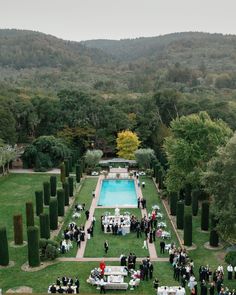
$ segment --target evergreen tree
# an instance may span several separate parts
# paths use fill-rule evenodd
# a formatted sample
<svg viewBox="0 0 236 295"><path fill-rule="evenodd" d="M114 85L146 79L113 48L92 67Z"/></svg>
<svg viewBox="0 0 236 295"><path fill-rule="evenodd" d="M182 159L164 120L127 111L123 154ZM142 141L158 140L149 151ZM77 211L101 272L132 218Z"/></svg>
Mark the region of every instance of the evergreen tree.
<svg viewBox="0 0 236 295"><path fill-rule="evenodd" d="M177 229L181 229L181 231L184 227L184 202L182 201L178 201L177 204L177 210L176 219Z"/></svg>
<svg viewBox="0 0 236 295"><path fill-rule="evenodd" d="M27 229L28 245L28 258L29 266L32 267L36 267L40 265L39 246L39 232L38 228L33 226L29 226Z"/></svg>
<svg viewBox="0 0 236 295"><path fill-rule="evenodd" d="M23 226L22 215L20 214L18 214L13 216L14 232L14 239L15 245L22 245L23 243Z"/></svg>
<svg viewBox="0 0 236 295"><path fill-rule="evenodd" d="M7 238L6 227L0 227L0 265L3 266L7 266L9 263L9 257L8 242Z"/></svg>
<svg viewBox="0 0 236 295"><path fill-rule="evenodd" d="M205 201L203 202L202 203L201 221L201 228L202 230L207 231L209 228L209 202Z"/></svg>
<svg viewBox="0 0 236 295"><path fill-rule="evenodd" d="M64 189L59 189L58 191L57 189L57 193L58 207L58 216L64 216L65 210L64 211L65 203L65 194Z"/></svg>
<svg viewBox="0 0 236 295"><path fill-rule="evenodd" d="M186 213L184 217L184 245L187 246L192 246L192 215L190 213Z"/></svg>
<svg viewBox="0 0 236 295"><path fill-rule="evenodd" d="M35 193L36 203L35 201L36 205L36 215L39 216L42 212L43 214L43 191L36 191Z"/></svg>
<svg viewBox="0 0 236 295"><path fill-rule="evenodd" d="M50 193L50 183L48 182L44 182L43 185L43 189L44 195L43 193L44 197L44 203L45 205L49 205L50 195L51 191Z"/></svg>
<svg viewBox="0 0 236 295"><path fill-rule="evenodd" d="M68 176L69 190L69 196L72 197L73 197L74 191L74 185L73 178L71 175L69 178Z"/></svg>
<svg viewBox="0 0 236 295"><path fill-rule="evenodd" d="M176 192L171 192L170 195L170 214L174 216L176 215L177 204L178 196Z"/></svg>
<svg viewBox="0 0 236 295"><path fill-rule="evenodd" d="M192 196L192 212L193 216L197 216L198 212L198 198L199 200L200 193L199 189L194 189L191 194Z"/></svg>
<svg viewBox="0 0 236 295"><path fill-rule="evenodd" d="M50 225L50 229L52 230L56 230L58 227L58 203L57 198L53 197L50 198L49 207L49 211Z"/></svg>
<svg viewBox="0 0 236 295"><path fill-rule="evenodd" d="M40 237L46 239L50 239L50 224L49 217L48 213L41 213L39 217L40 217Z"/></svg>
<svg viewBox="0 0 236 295"><path fill-rule="evenodd" d="M27 202L26 205L26 223L27 227L30 226L34 226L34 214L33 203L31 202Z"/></svg>
<svg viewBox="0 0 236 295"><path fill-rule="evenodd" d="M57 184L57 180L56 176L52 175L50 178L50 184L51 192L51 196L54 196L52 197L56 196Z"/></svg>

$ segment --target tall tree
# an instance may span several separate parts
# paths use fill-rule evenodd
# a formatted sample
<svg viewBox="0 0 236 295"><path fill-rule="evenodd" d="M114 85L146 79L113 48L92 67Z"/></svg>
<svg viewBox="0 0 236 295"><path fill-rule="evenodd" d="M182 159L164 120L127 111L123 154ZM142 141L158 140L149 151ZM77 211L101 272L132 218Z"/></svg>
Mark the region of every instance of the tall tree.
<svg viewBox="0 0 236 295"><path fill-rule="evenodd" d="M118 133L118 136L116 140L117 144L118 156L123 158L126 159L134 159L135 157L134 153L138 148L141 142L138 137L137 134L131 131L127 130L126 130Z"/></svg>

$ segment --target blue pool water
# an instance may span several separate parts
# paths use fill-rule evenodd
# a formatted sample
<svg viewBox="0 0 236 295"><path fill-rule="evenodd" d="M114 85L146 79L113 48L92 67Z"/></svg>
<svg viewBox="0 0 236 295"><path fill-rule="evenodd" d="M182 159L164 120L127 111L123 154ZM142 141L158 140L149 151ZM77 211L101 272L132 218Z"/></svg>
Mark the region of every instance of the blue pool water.
<svg viewBox="0 0 236 295"><path fill-rule="evenodd" d="M137 198L134 180L103 180L99 198L98 205L99 206L128 206L132 205L133 206L137 206Z"/></svg>

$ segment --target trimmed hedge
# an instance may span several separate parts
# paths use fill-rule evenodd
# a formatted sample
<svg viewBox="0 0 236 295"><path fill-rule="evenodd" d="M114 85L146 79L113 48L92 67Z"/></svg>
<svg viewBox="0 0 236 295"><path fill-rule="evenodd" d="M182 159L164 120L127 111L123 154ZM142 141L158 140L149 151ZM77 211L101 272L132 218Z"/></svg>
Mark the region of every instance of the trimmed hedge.
<svg viewBox="0 0 236 295"><path fill-rule="evenodd" d="M42 212L43 214L43 191L35 191L35 195L36 203L35 201L36 207L36 215L39 216Z"/></svg>
<svg viewBox="0 0 236 295"><path fill-rule="evenodd" d="M28 262L30 267L36 267L40 265L39 246L39 231L37 227L31 226L27 228L28 246Z"/></svg>
<svg viewBox="0 0 236 295"><path fill-rule="evenodd" d="M7 238L6 227L0 227L0 265L3 266L7 266L9 263L9 255L8 242Z"/></svg>
<svg viewBox="0 0 236 295"><path fill-rule="evenodd" d="M58 191L57 189L57 193L58 207L58 216L64 216L65 212L65 194L64 189L59 189Z"/></svg>
<svg viewBox="0 0 236 295"><path fill-rule="evenodd" d="M51 191L50 193L50 183L48 182L43 182L43 186L44 198L44 203L45 205L49 205L50 195Z"/></svg>
<svg viewBox="0 0 236 295"><path fill-rule="evenodd" d="M33 203L31 202L27 202L26 205L26 223L27 227L30 226L34 226L34 212Z"/></svg>
<svg viewBox="0 0 236 295"><path fill-rule="evenodd" d="M192 212L193 216L197 216L199 207L198 204L199 197L200 195L200 191L198 189L194 189L191 194L192 196Z"/></svg>
<svg viewBox="0 0 236 295"><path fill-rule="evenodd" d="M210 246L214 247L218 247L219 243L219 236L216 230L214 230L214 229L210 231L210 235L209 242Z"/></svg>
<svg viewBox="0 0 236 295"><path fill-rule="evenodd" d="M74 180L72 176L68 177L69 191L69 196L72 197L74 193Z"/></svg>
<svg viewBox="0 0 236 295"><path fill-rule="evenodd" d="M178 201L177 204L176 220L177 229L181 229L181 231L184 227L184 202L182 201Z"/></svg>
<svg viewBox="0 0 236 295"><path fill-rule="evenodd" d="M61 182L64 183L66 179L65 166L64 162L62 162L60 166L60 174Z"/></svg>
<svg viewBox="0 0 236 295"><path fill-rule="evenodd" d="M186 184L185 187L185 191L184 189L185 193L185 204L186 206L190 206L191 204L191 192L192 188L190 184Z"/></svg>
<svg viewBox="0 0 236 295"><path fill-rule="evenodd" d="M192 246L192 215L190 213L186 213L184 217L184 245L187 246Z"/></svg>
<svg viewBox="0 0 236 295"><path fill-rule="evenodd" d="M65 176L68 177L69 177L69 160L67 159L64 160L65 168Z"/></svg>
<svg viewBox="0 0 236 295"><path fill-rule="evenodd" d="M57 180L56 176L52 175L50 178L50 188L51 196L56 196L57 184Z"/></svg>
<svg viewBox="0 0 236 295"><path fill-rule="evenodd" d="M65 195L65 206L69 206L69 185L67 181L63 184L63 187Z"/></svg>
<svg viewBox="0 0 236 295"><path fill-rule="evenodd" d="M174 216L176 215L176 211L177 207L178 196L176 192L171 192L170 195L170 214Z"/></svg>
<svg viewBox="0 0 236 295"><path fill-rule="evenodd" d="M13 216L14 233L14 241L15 245L22 245L23 243L23 222L22 215L20 214L18 214Z"/></svg>
<svg viewBox="0 0 236 295"><path fill-rule="evenodd" d="M53 197L50 198L49 207L49 213L50 225L50 229L52 230L56 230L58 227L58 203L57 198Z"/></svg>
<svg viewBox="0 0 236 295"><path fill-rule="evenodd" d="M49 214L47 213L41 213L39 217L40 225L40 238L50 239L50 227Z"/></svg>
<svg viewBox="0 0 236 295"><path fill-rule="evenodd" d="M201 229L205 231L207 231L209 228L209 202L205 201L206 202L202 202L202 206L201 219Z"/></svg>
<svg viewBox="0 0 236 295"><path fill-rule="evenodd" d="M77 164L76 167L76 182L79 183L80 183L81 175L81 170L80 172L81 168L79 164Z"/></svg>

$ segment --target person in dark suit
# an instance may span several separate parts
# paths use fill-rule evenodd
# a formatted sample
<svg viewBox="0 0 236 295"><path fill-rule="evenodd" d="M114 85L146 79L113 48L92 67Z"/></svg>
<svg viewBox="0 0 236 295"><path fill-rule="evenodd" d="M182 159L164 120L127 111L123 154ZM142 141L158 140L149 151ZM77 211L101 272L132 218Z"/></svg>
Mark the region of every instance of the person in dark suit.
<svg viewBox="0 0 236 295"><path fill-rule="evenodd" d="M161 254L163 254L165 253L165 242L163 241L160 242L160 246L161 252L160 250Z"/></svg>
<svg viewBox="0 0 236 295"><path fill-rule="evenodd" d="M49 291L52 293L56 293L57 291L55 285L54 284L51 286Z"/></svg>
<svg viewBox="0 0 236 295"><path fill-rule="evenodd" d="M107 239L104 243L104 249L106 254L107 254L109 247Z"/></svg>
<svg viewBox="0 0 236 295"><path fill-rule="evenodd" d="M208 292L207 287L205 281L203 280L201 284L201 295L207 295L207 290Z"/></svg>
<svg viewBox="0 0 236 295"><path fill-rule="evenodd" d="M148 266L149 274L149 278L152 279L153 277L153 270L154 270L153 265L150 260L149 262L149 268Z"/></svg>
<svg viewBox="0 0 236 295"><path fill-rule="evenodd" d="M67 286L68 280L66 276L65 276L61 278L63 279L62 280L63 286Z"/></svg>
<svg viewBox="0 0 236 295"><path fill-rule="evenodd" d="M61 286L60 284L58 291L57 289L57 292L63 294L61 293L65 293L65 291Z"/></svg>
<svg viewBox="0 0 236 295"><path fill-rule="evenodd" d="M85 213L87 221L89 218L89 210L86 210Z"/></svg>
<svg viewBox="0 0 236 295"><path fill-rule="evenodd" d="M75 282L76 289L76 293L79 294L80 282L78 278L79 277L76 277Z"/></svg>
<svg viewBox="0 0 236 295"><path fill-rule="evenodd" d="M70 284L69 287L68 287L66 292L69 294L75 293L74 292L74 291L71 286Z"/></svg>
<svg viewBox="0 0 236 295"><path fill-rule="evenodd" d="M56 285L60 286L61 284L60 278L58 277L56 281Z"/></svg>

